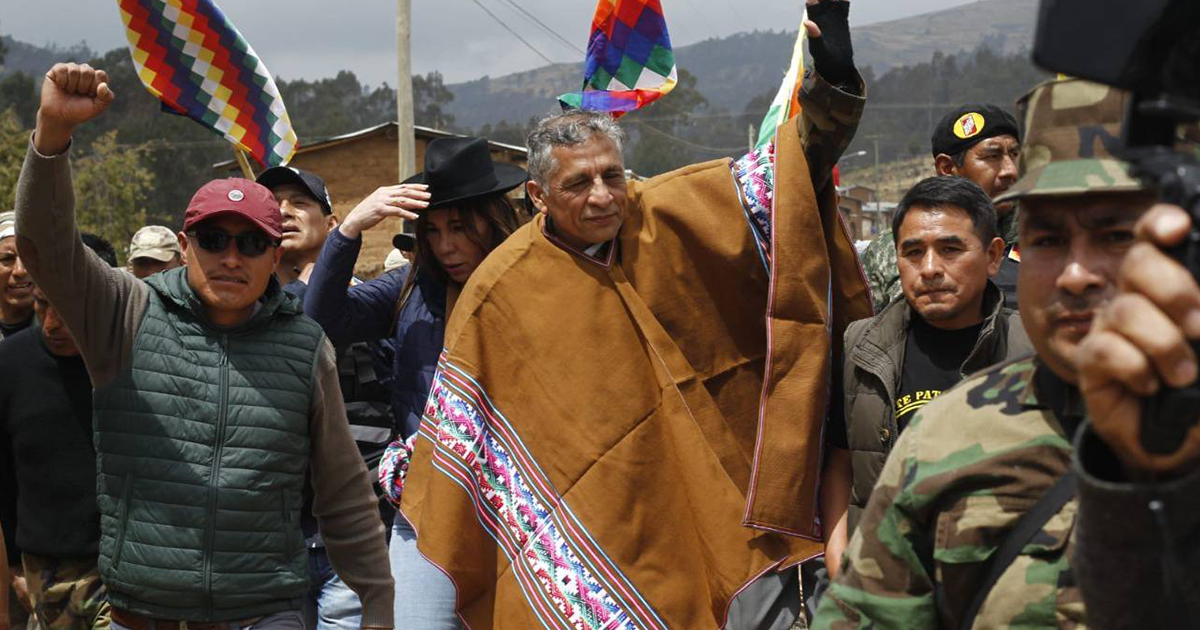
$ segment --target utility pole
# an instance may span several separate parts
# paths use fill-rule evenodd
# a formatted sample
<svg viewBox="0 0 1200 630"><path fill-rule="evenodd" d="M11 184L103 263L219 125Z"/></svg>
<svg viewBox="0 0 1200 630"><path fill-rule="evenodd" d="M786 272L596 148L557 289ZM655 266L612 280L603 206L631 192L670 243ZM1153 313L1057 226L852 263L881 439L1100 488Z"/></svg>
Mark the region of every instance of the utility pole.
<svg viewBox="0 0 1200 630"><path fill-rule="evenodd" d="M397 33L398 81L396 89L397 98L398 146L399 153L397 181L402 181L416 173L414 131L411 59L411 0L397 0Z"/></svg>
<svg viewBox="0 0 1200 630"><path fill-rule="evenodd" d="M872 220L874 226L875 222L884 223L883 219L882 198L882 178L880 156L879 140L886 137L885 133L860 137L865 140L872 140L874 144L875 161L874 172L875 188L873 199L875 215ZM859 154L865 155L867 151L861 151Z"/></svg>
<svg viewBox="0 0 1200 630"><path fill-rule="evenodd" d="M875 157L874 176L876 189L874 194L875 210L877 214L877 219L882 210L881 202L882 192L882 183L880 162L879 139L886 136L878 134L876 135L864 136L863 139L873 140Z"/></svg>
<svg viewBox="0 0 1200 630"><path fill-rule="evenodd" d="M752 123L748 123L748 151L753 152L756 144L757 136L755 127Z"/></svg>
<svg viewBox="0 0 1200 630"><path fill-rule="evenodd" d="M881 173L879 147L879 135L873 137L874 142L875 156L876 206L877 216L882 216L882 209L881 202L882 194Z"/></svg>

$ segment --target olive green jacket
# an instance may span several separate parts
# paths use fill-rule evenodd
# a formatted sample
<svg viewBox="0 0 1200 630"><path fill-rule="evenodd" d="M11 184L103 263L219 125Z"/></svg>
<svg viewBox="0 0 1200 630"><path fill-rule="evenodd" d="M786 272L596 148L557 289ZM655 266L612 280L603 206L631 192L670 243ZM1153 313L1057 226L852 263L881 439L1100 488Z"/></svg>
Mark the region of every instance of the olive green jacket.
<svg viewBox="0 0 1200 630"><path fill-rule="evenodd" d="M908 332L913 310L905 299L894 302L873 318L851 323L845 334L845 359L843 367L844 414L847 441L851 454L853 473L850 514L851 532L875 485L886 459L896 442L899 431L894 412L897 392L901 379ZM998 288L989 281L986 289L984 306L988 314L974 348L960 369L963 377L1010 358L1032 354L1032 349L1018 313L1005 307Z"/></svg>

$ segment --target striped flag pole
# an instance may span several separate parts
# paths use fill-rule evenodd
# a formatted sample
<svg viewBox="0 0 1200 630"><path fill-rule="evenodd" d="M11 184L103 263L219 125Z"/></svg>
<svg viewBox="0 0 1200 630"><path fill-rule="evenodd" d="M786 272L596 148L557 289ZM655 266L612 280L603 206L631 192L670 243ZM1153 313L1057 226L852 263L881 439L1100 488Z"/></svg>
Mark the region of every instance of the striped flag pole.
<svg viewBox="0 0 1200 630"><path fill-rule="evenodd" d="M235 158L241 169L245 179L251 180L255 180L256 176L251 166L245 150L240 147L235 145L233 148Z"/></svg>
<svg viewBox="0 0 1200 630"><path fill-rule="evenodd" d="M165 110L189 117L224 137L264 166L285 165L295 153L297 140L284 104L271 74L249 44L213 0L117 0L134 65L145 88L161 101Z"/></svg>

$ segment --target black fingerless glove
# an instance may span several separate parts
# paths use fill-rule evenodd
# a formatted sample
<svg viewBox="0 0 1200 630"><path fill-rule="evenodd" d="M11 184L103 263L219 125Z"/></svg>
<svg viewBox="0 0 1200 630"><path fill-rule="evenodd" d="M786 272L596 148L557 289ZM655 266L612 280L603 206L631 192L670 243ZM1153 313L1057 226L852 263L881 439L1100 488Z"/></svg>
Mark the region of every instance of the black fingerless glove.
<svg viewBox="0 0 1200 630"><path fill-rule="evenodd" d="M808 19L817 24L823 35L819 38L809 38L809 49L813 59L815 70L830 84L840 87L852 86L856 81L857 72L854 65L852 45L848 20L850 2L841 0L824 0L808 7Z"/></svg>

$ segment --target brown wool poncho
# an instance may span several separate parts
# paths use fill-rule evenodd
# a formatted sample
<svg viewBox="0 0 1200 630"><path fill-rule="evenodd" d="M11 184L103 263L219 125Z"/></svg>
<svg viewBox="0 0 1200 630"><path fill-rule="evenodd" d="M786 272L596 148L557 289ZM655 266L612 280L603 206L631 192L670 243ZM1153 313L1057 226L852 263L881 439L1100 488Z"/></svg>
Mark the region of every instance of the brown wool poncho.
<svg viewBox="0 0 1200 630"><path fill-rule="evenodd" d="M830 397L831 339L839 340L848 322L870 315L869 301L852 245L839 220L832 192L817 203L795 121L778 130L770 237L759 239L728 159L700 164L631 185L621 234L602 260L572 250L547 234L542 217L518 230L478 268L456 303L403 497L403 512L417 529L419 550L454 579L459 613L472 628L720 628L735 592L765 572L791 565L822 552L815 511L823 425Z"/></svg>

